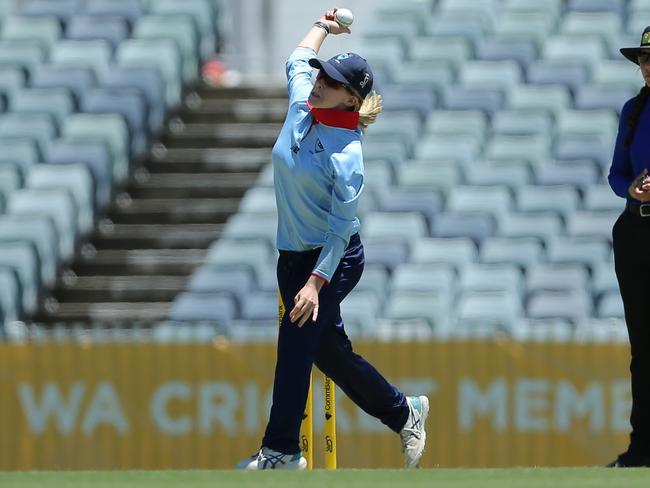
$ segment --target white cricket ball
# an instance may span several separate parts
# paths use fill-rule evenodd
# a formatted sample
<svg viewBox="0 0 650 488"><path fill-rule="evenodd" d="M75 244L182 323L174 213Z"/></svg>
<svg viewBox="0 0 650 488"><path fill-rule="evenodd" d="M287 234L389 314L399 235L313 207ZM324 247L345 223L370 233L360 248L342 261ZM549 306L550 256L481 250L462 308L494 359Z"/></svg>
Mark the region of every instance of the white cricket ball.
<svg viewBox="0 0 650 488"><path fill-rule="evenodd" d="M338 8L335 13L335 19L341 26L345 27L349 27L354 21L354 17L352 13L349 9L345 8Z"/></svg>

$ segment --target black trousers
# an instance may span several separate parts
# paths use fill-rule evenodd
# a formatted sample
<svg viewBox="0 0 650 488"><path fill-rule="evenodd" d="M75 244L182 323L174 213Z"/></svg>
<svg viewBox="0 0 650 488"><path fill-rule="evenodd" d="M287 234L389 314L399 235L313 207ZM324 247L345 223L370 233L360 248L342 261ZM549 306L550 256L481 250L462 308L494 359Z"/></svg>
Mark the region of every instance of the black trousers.
<svg viewBox="0 0 650 488"><path fill-rule="evenodd" d="M333 380L349 398L366 412L380 420L392 430L399 432L408 418L409 410L406 397L361 356L355 353L345 331L340 312L340 303L356 285L361 277L364 265L364 250L358 234L351 236L350 242L330 283L323 287L319 295L319 314L316 322L309 320L301 328L289 320L289 311L293 308L295 296L307 281L320 253L320 249L303 252L280 251L277 269L278 284L286 311L282 319L279 332L273 394L273 402L263 442L264 446L288 454L300 453L299 436L300 428L309 388L309 377L313 364Z"/></svg>
<svg viewBox="0 0 650 488"><path fill-rule="evenodd" d="M631 361L630 365L632 398L633 402L630 420L632 428L629 451L644 456L650 456L650 281L650 217L641 217L626 210L620 215L613 228L613 245L616 273L624 306L625 317L631 348Z"/></svg>

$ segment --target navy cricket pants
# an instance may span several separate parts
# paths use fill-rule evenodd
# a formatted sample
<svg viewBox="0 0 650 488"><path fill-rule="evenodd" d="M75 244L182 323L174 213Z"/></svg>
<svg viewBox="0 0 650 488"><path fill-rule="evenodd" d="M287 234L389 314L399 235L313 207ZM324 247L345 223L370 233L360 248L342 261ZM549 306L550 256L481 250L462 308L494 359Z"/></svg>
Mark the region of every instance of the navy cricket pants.
<svg viewBox="0 0 650 488"><path fill-rule="evenodd" d="M350 242L330 283L322 287L319 296L319 314L316 322L309 320L301 328L290 322L289 313L294 304L294 297L306 283L315 265L321 249L303 252L280 251L277 269L277 276L280 292L286 309L279 332L272 406L268 423L262 445L285 454L294 454L300 452L299 439L300 427L308 393L312 363L334 381L349 398L367 413L377 418L395 432L399 432L406 422L409 412L406 397L386 380L373 366L353 351L351 343L344 330L340 312L340 303L356 285L361 277L364 265L364 251L359 235L351 236Z"/></svg>

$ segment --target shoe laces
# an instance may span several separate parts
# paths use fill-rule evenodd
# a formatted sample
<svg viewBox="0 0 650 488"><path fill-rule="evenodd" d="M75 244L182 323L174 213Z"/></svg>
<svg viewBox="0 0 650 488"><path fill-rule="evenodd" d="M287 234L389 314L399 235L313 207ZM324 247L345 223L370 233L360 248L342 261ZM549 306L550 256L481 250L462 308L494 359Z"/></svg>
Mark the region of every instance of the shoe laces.
<svg viewBox="0 0 650 488"><path fill-rule="evenodd" d="M413 420L410 426L408 427L405 426L400 433L400 435L402 442L402 451L404 451L406 447L407 439L414 436L417 440L421 440L421 416L413 414Z"/></svg>
<svg viewBox="0 0 650 488"><path fill-rule="evenodd" d="M260 453L258 460L262 462L267 462L271 465L273 470L279 464L286 464L283 458L287 455L279 452L273 453L267 451L265 454L262 450Z"/></svg>

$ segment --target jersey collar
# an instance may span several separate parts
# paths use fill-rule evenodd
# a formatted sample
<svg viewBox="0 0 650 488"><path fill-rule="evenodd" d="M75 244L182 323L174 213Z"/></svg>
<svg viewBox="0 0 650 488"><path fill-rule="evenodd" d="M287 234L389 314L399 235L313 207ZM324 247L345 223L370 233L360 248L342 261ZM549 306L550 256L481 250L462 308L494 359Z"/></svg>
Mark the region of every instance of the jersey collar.
<svg viewBox="0 0 650 488"><path fill-rule="evenodd" d="M320 123L324 125L352 130L354 130L358 127L359 119L359 112L325 108L316 108L307 101L307 105L313 116L315 124Z"/></svg>

